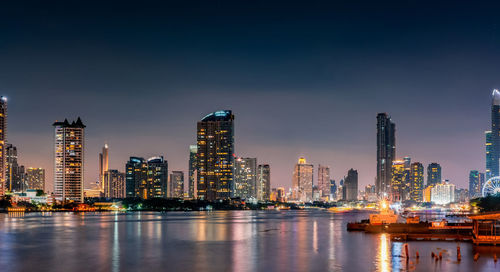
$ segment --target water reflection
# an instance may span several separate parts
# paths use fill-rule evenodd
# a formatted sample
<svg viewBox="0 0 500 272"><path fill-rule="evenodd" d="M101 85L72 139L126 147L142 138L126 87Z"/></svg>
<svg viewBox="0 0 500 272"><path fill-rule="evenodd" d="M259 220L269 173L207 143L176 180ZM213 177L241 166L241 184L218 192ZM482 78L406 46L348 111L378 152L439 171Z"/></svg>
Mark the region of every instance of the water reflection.
<svg viewBox="0 0 500 272"><path fill-rule="evenodd" d="M389 251L388 244L388 235L384 233L380 235L378 262L379 266L378 267L379 271L383 272L387 272L390 271Z"/></svg>

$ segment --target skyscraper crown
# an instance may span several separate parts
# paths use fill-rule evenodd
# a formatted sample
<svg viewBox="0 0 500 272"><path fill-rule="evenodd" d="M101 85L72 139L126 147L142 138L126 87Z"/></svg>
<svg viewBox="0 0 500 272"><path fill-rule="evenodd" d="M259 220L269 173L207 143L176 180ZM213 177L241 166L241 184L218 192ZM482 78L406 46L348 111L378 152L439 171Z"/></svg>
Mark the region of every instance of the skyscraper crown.
<svg viewBox="0 0 500 272"><path fill-rule="evenodd" d="M492 93L492 101L493 105L500 105L500 93L498 89L494 89Z"/></svg>

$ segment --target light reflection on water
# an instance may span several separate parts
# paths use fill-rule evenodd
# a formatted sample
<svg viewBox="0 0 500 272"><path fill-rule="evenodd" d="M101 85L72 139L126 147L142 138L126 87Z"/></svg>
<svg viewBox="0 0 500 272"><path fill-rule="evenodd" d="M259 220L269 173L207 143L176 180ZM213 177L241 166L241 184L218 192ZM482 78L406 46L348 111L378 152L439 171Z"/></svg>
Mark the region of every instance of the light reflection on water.
<svg viewBox="0 0 500 272"><path fill-rule="evenodd" d="M388 234L371 235L358 232L349 232L345 230L347 222L368 218L367 213L333 213L325 211L222 211L218 212L182 212L160 213L149 212L133 213L93 213L77 214L69 213L33 214L11 217L0 213L0 271L187 271L391 271L407 270L424 271L500 271L500 265L493 262L491 248L474 249L471 244L461 243L462 263L457 263L454 254L457 244L453 242L409 242L410 259L403 258L404 244L399 242L391 242ZM435 252L446 250L442 261L436 262L430 259L431 250ZM472 258L475 250L480 250L481 257L476 264ZM417 249L422 257L417 261L414 256Z"/></svg>

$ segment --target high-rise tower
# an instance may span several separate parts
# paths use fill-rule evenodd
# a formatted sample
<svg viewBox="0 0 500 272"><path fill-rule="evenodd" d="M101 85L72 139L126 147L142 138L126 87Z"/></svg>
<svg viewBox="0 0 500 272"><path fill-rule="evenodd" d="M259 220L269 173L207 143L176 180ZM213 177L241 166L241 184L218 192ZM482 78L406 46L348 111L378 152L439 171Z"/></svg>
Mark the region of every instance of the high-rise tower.
<svg viewBox="0 0 500 272"><path fill-rule="evenodd" d="M321 197L326 197L330 195L330 168L327 166L322 165L318 165L318 181L317 186L321 193Z"/></svg>
<svg viewBox="0 0 500 272"><path fill-rule="evenodd" d="M63 122L56 122L52 125L55 127L54 172L54 194L56 198L61 201L68 201L83 202L84 165L84 131L86 126L82 122L79 116L76 122L69 123L67 119Z"/></svg>
<svg viewBox="0 0 500 272"><path fill-rule="evenodd" d="M234 173L234 197L239 197L243 199L257 198L257 158L238 158L235 160Z"/></svg>
<svg viewBox="0 0 500 272"><path fill-rule="evenodd" d="M7 98L2 96L0 98L0 196L3 196L5 194L6 170L6 150L5 150L7 134Z"/></svg>
<svg viewBox="0 0 500 272"><path fill-rule="evenodd" d="M234 116L230 110L223 110L210 113L197 123L197 192L198 198L211 201L219 199L229 199L232 195L233 182L234 152Z"/></svg>
<svg viewBox="0 0 500 272"><path fill-rule="evenodd" d="M197 145L190 145L189 148L190 154L189 152L189 157L188 178L189 178L188 185L188 194L189 198L194 198L195 196L195 183L197 159L196 160L197 150Z"/></svg>
<svg viewBox="0 0 500 272"><path fill-rule="evenodd" d="M108 146L109 145L105 144L102 149L102 153L99 154L99 185L102 193L103 191L104 193L105 184L104 186L105 180L105 174L109 169L109 163Z"/></svg>
<svg viewBox="0 0 500 272"><path fill-rule="evenodd" d="M270 169L270 165L268 164L260 164L262 165L258 165L257 176L257 199L262 201L266 201L270 199L271 190Z"/></svg>
<svg viewBox="0 0 500 272"><path fill-rule="evenodd" d="M386 113L379 113L377 116L377 168L376 189L379 197L387 197L390 192L390 188L392 176L392 163L395 158L396 153L395 125Z"/></svg>
<svg viewBox="0 0 500 272"><path fill-rule="evenodd" d="M293 192L292 193L292 197L294 200L307 201L312 201L313 177L313 165L307 163L305 158L301 157L298 162L295 166L293 174L292 187Z"/></svg>
<svg viewBox="0 0 500 272"><path fill-rule="evenodd" d="M500 146L500 92L495 88L492 93L491 119L491 139L490 137L491 150L488 159L487 155L487 175L488 173L487 179L494 177L499 176L499 168ZM487 141L488 144L488 138Z"/></svg>
<svg viewBox="0 0 500 272"><path fill-rule="evenodd" d="M441 175L442 177L441 171L441 167L439 163L433 162L434 163L430 163L427 168L427 186L432 185L434 185L442 182L442 180Z"/></svg>

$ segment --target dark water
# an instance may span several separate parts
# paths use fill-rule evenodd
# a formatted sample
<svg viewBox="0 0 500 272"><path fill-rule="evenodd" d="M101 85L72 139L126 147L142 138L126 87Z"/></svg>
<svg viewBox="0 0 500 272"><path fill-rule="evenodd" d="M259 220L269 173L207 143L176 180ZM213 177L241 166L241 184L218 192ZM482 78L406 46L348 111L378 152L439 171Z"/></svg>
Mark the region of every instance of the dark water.
<svg viewBox="0 0 500 272"><path fill-rule="evenodd" d="M462 263L456 263L456 242L410 242L409 246L412 257L407 263L404 257L404 243L391 242L385 234L373 235L356 232L350 233L345 230L347 222L367 218L367 213L335 213L324 211L222 211L218 212L126 213L76 214L70 213L32 214L16 217L0 214L0 271L242 271L456 271L500 271L500 263L494 263L492 248L474 248L470 243L461 243ZM437 252L446 249L442 262L431 261L431 251ZM482 253L477 263L472 256L477 249ZM419 261L413 256L418 249L420 256Z"/></svg>

